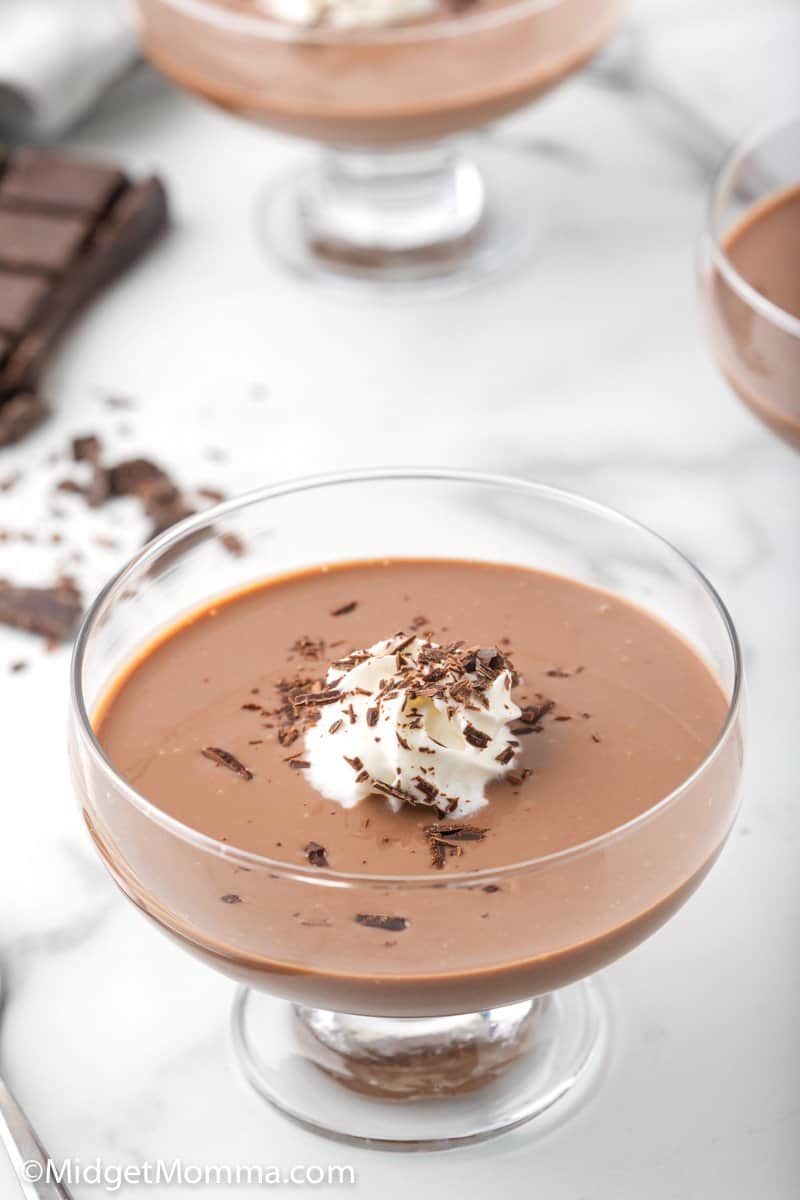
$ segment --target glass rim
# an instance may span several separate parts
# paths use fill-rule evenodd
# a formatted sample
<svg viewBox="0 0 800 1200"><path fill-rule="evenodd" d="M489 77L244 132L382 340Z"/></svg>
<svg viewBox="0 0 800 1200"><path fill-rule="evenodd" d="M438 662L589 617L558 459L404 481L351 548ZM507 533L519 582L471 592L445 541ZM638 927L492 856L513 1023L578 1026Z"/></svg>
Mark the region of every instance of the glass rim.
<svg viewBox="0 0 800 1200"><path fill-rule="evenodd" d="M740 298L763 317L800 340L800 319L758 292L735 267L725 248L718 217L718 204L720 196L743 158L775 134L796 126L800 129L800 111L787 117L774 118L762 124L748 134L734 142L725 154L713 177L707 194L705 220L706 226L705 232L713 262L728 284L739 294ZM775 194L780 194L784 189L780 188Z"/></svg>
<svg viewBox="0 0 800 1200"><path fill-rule="evenodd" d="M339 44L346 42L386 43L435 39L451 36L455 32L465 34L512 23L522 16L561 7L569 0L509 0L497 8L458 15L454 13L422 22L418 20L391 25L337 29L321 27L294 25L264 11L263 15L238 11L221 6L216 0L158 0L158 4L177 9L219 27L277 41L317 44Z"/></svg>
<svg viewBox="0 0 800 1200"><path fill-rule="evenodd" d="M74 644L70 668L70 711L83 745L95 765L122 795L148 818L190 844L230 861L268 870L279 877L336 887L381 887L391 889L465 887L497 879L504 880L590 853L630 834L678 800L719 757L737 720L743 693L743 663L740 643L732 618L718 592L698 567L668 540L643 523L614 508L565 489L502 474L444 467L392 467L330 472L290 479L250 490L182 520L141 548L101 589L85 613ZM701 586L716 611L730 646L734 675L725 717L714 741L696 768L677 786L644 812L604 833L558 851L502 866L462 872L446 879L424 875L355 873L289 863L225 843L178 820L147 799L117 771L97 738L83 694L82 675L85 654L96 623L108 598L135 574L148 567L167 550L228 515L275 499L306 491L340 485L405 481L465 484L498 487L557 502L622 524L632 531L657 542L683 565Z"/></svg>

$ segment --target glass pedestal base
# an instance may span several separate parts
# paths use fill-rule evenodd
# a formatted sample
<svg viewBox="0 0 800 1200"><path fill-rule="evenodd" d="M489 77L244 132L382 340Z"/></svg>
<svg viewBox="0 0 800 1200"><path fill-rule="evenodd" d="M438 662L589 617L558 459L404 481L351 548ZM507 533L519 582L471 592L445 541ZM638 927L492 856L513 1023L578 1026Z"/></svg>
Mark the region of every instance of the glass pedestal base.
<svg viewBox="0 0 800 1200"><path fill-rule="evenodd" d="M274 180L260 200L256 216L258 234L272 257L291 274L307 281L389 298L458 291L495 273L519 265L526 259L538 236L544 165L524 151L497 147L486 141L462 149L459 143L388 151L325 150L315 162Z"/></svg>
<svg viewBox="0 0 800 1200"><path fill-rule="evenodd" d="M543 997L484 1012L426 1019L395 1019L362 1017L293 1006L248 989L239 989L233 1006L232 1025L234 1051L246 1078L265 1099L300 1125L336 1140L384 1149L434 1150L477 1141L508 1131L543 1113L568 1094L600 1059L606 1026L604 1010L594 986L581 983Z"/></svg>

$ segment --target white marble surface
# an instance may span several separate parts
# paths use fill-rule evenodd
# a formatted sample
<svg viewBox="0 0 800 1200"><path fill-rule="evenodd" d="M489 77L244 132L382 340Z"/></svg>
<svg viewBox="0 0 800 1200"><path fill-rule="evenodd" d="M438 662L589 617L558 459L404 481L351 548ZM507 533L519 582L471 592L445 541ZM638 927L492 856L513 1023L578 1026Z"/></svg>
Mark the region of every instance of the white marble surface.
<svg viewBox="0 0 800 1200"><path fill-rule="evenodd" d="M744 810L728 848L703 889L664 931L606 973L614 1010L613 1052L604 1082L571 1121L536 1137L530 1129L450 1155L392 1156L340 1148L296 1129L265 1107L234 1075L223 1036L232 986L169 945L115 891L88 844L71 795L65 760L67 652L48 655L21 636L0 631L0 694L4 758L0 852L0 961L11 992L2 1036L3 1068L55 1157L123 1163L180 1157L187 1163L352 1163L359 1179L349 1191L368 1198L480 1196L490 1189L551 1200L788 1200L798 1194L798 833L797 774L800 461L741 410L717 374L700 336L691 259L707 172L679 121L653 120L641 88L610 87L592 71L497 133L526 144L566 185L546 249L513 276L474 293L423 304L372 308L313 295L276 274L254 245L252 195L265 178L305 152L225 118L147 78L132 82L70 139L73 144L167 176L177 227L155 254L85 318L67 341L47 380L59 416L21 448L0 458L0 477L18 465L34 471L25 486L0 497L4 524L50 530L43 498L54 470L41 462L71 434L100 426L120 453L138 448L164 459L186 483L221 483L230 490L332 467L411 462L470 465L554 482L618 506L663 531L706 571L732 608L745 648L752 699ZM763 95L748 73L749 103L730 48L715 56L716 29L738 15L737 55L743 61L756 8L766 30L797 5L664 0L635 9L642 40L654 53L674 40L687 46L686 73L704 61L728 121L760 116ZM13 542L0 545L0 575L46 574L54 551ZM114 567L119 556L90 542L111 518L107 513L76 517L72 537L91 548L93 583ZM129 415L105 409L98 398L109 391L137 398L133 437L113 432ZM131 549L142 533L132 512L120 511L117 536ZM0 1194L14 1197L14 1183L0 1160ZM14 658L31 660L27 672L7 674ZM213 446L227 448L227 462L210 461Z"/></svg>

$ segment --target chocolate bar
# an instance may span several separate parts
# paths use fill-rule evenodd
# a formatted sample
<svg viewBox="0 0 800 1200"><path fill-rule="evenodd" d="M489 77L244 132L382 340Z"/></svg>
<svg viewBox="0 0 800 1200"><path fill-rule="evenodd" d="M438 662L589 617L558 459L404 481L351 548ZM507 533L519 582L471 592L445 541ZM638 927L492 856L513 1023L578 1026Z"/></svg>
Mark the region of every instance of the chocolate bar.
<svg viewBox="0 0 800 1200"><path fill-rule="evenodd" d="M165 190L156 176L134 183L117 167L75 159L48 150L28 149L11 154L0 149L0 446L18 440L47 412L35 393L39 378L58 338L80 309L145 250L166 225L168 214Z"/></svg>

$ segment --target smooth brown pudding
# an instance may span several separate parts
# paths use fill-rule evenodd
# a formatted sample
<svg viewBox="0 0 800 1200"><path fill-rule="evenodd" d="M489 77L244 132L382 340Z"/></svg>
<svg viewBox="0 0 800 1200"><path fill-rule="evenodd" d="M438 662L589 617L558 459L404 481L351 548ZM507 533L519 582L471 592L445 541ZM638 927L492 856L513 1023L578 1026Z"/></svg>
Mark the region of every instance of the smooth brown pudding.
<svg viewBox="0 0 800 1200"><path fill-rule="evenodd" d="M563 853L635 821L691 777L719 739L728 703L710 669L680 636L630 603L571 580L517 567L446 560L392 560L335 566L279 579L218 602L160 638L115 683L95 719L96 734L113 767L159 811L220 843L219 853L208 853L132 807L94 800L89 826L116 879L146 912L230 973L293 999L354 1012L419 1015L475 1010L520 999L589 974L651 933L698 883L716 855L732 819L739 748L733 744L682 795L625 834L573 855ZM393 813L382 795L348 809L321 796L308 782L301 734L286 743L286 682L302 678L304 694L330 662L401 629L428 631L437 642L502 648L520 676L512 695L528 719L511 775L488 785L488 804L469 818L480 837L448 840L449 818L409 804ZM506 869L550 854L551 861L510 875ZM448 844L437 860L431 827L438 827ZM333 871L353 875L348 886L335 886ZM272 861L227 857L234 848Z"/></svg>
<svg viewBox="0 0 800 1200"><path fill-rule="evenodd" d="M622 0L563 0L543 6L529 0L478 0L458 5L439 3L431 15L396 25L355 29L301 28L271 17L256 0L210 0L184 7L173 0L137 0L142 44L152 62L179 85L232 112L290 134L344 146L384 146L425 141L481 125L513 111L547 91L591 57L609 36L621 14Z"/></svg>
<svg viewBox="0 0 800 1200"><path fill-rule="evenodd" d="M800 322L800 185L775 194L752 208L726 236L722 248L732 268L745 283L781 311L778 315L759 309L746 293L718 269L713 271L708 286L714 344L727 378L744 402L781 437L800 449L800 324L793 331L785 325Z"/></svg>

